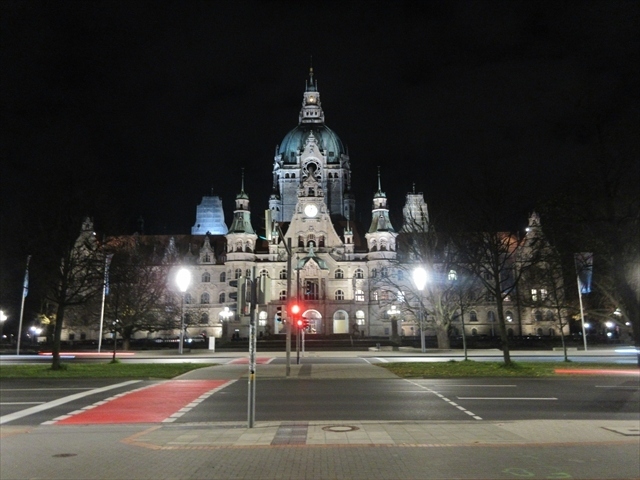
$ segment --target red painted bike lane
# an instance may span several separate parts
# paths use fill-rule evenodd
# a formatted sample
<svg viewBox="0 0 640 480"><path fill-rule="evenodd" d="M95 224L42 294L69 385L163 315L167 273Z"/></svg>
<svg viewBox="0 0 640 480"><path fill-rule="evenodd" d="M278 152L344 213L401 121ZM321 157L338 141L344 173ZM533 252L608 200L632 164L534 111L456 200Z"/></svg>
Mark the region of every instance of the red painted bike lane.
<svg viewBox="0 0 640 480"><path fill-rule="evenodd" d="M88 424L152 423L173 421L180 411L186 412L190 404L198 403L217 391L232 383L228 380L170 380L165 382L136 390L97 403L84 409L59 418L52 422L57 425Z"/></svg>

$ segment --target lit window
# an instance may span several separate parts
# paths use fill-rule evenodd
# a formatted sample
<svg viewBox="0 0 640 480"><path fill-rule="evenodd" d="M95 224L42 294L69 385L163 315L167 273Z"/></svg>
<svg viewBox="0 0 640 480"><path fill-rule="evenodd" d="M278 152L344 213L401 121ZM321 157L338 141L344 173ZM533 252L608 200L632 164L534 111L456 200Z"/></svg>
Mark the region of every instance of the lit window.
<svg viewBox="0 0 640 480"><path fill-rule="evenodd" d="M364 302L365 298L364 293L362 290L356 290L355 293L355 301L360 302Z"/></svg>
<svg viewBox="0 0 640 480"><path fill-rule="evenodd" d="M356 324L359 325L365 325L365 315L364 311L360 310L358 310L355 315L356 319Z"/></svg>
<svg viewBox="0 0 640 480"><path fill-rule="evenodd" d="M543 301L547 298L548 293L546 289L541 289L539 290L540 300Z"/></svg>
<svg viewBox="0 0 640 480"><path fill-rule="evenodd" d="M534 303L535 302L538 300L538 293L537 289L531 289L531 299Z"/></svg>
<svg viewBox="0 0 640 480"><path fill-rule="evenodd" d="M457 272L454 270L450 270L447 277L449 281L456 281L457 279Z"/></svg>
<svg viewBox="0 0 640 480"><path fill-rule="evenodd" d="M513 322L513 313L510 311L506 311L505 316L506 321L509 322Z"/></svg>
<svg viewBox="0 0 640 480"><path fill-rule="evenodd" d="M402 291L398 291L397 296L397 300L400 302L404 302L405 298L405 293Z"/></svg>

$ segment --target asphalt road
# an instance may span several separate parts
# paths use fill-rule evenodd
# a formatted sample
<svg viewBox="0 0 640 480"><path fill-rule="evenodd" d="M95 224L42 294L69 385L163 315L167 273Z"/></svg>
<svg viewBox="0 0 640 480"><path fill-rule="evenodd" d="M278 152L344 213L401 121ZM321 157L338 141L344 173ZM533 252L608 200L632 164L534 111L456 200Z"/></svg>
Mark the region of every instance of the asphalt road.
<svg viewBox="0 0 640 480"><path fill-rule="evenodd" d="M370 379L260 378L258 372L256 392L256 419L260 421L337 420L374 420L385 421L428 420L432 421L562 419L603 419L622 420L637 419L640 402L639 377L596 376L551 378L506 378L421 380L417 379ZM0 387L0 415L3 424L22 425L37 425L84 408L119 394L146 387L164 384L159 380L138 381L86 379L62 380L16 380L2 380ZM176 420L177 423L204 422L245 421L247 414L247 380L227 384ZM212 379L216 379L216 366L208 371ZM13 419L17 412L33 412Z"/></svg>

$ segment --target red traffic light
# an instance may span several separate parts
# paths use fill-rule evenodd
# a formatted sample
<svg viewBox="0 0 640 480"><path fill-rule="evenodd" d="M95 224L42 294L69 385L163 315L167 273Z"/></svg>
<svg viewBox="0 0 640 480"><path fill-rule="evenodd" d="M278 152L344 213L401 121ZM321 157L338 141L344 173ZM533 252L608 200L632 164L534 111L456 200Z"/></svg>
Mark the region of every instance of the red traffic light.
<svg viewBox="0 0 640 480"><path fill-rule="evenodd" d="M302 320L297 320L297 323L298 327L302 327L304 325L304 321Z"/></svg>
<svg viewBox="0 0 640 480"><path fill-rule="evenodd" d="M290 312L295 315L296 314L300 313L301 309L299 305L297 304L292 304L290 307Z"/></svg>

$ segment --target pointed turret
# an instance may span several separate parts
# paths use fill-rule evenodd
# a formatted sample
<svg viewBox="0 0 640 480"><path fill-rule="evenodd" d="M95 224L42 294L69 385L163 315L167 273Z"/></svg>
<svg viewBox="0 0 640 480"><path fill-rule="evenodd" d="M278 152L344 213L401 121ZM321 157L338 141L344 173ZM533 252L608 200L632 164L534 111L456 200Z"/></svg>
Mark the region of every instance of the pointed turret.
<svg viewBox="0 0 640 480"><path fill-rule="evenodd" d="M370 252L368 258L395 258L396 244L396 233L390 221L386 195L382 190L381 185L380 169L378 166L378 190L373 198L372 221L368 232L365 236Z"/></svg>
<svg viewBox="0 0 640 480"><path fill-rule="evenodd" d="M244 170L243 168L240 194L236 195L234 217L229 232L226 236L227 240L227 256L228 260L249 260L253 258L257 236L251 224L251 220L249 198L244 189Z"/></svg>
<svg viewBox="0 0 640 480"><path fill-rule="evenodd" d="M322 108L321 108L320 95L317 88L317 81L314 80L313 75L313 67L310 67L309 78L306 82L306 86L303 96L302 106L299 117L300 124L324 124L324 114Z"/></svg>

